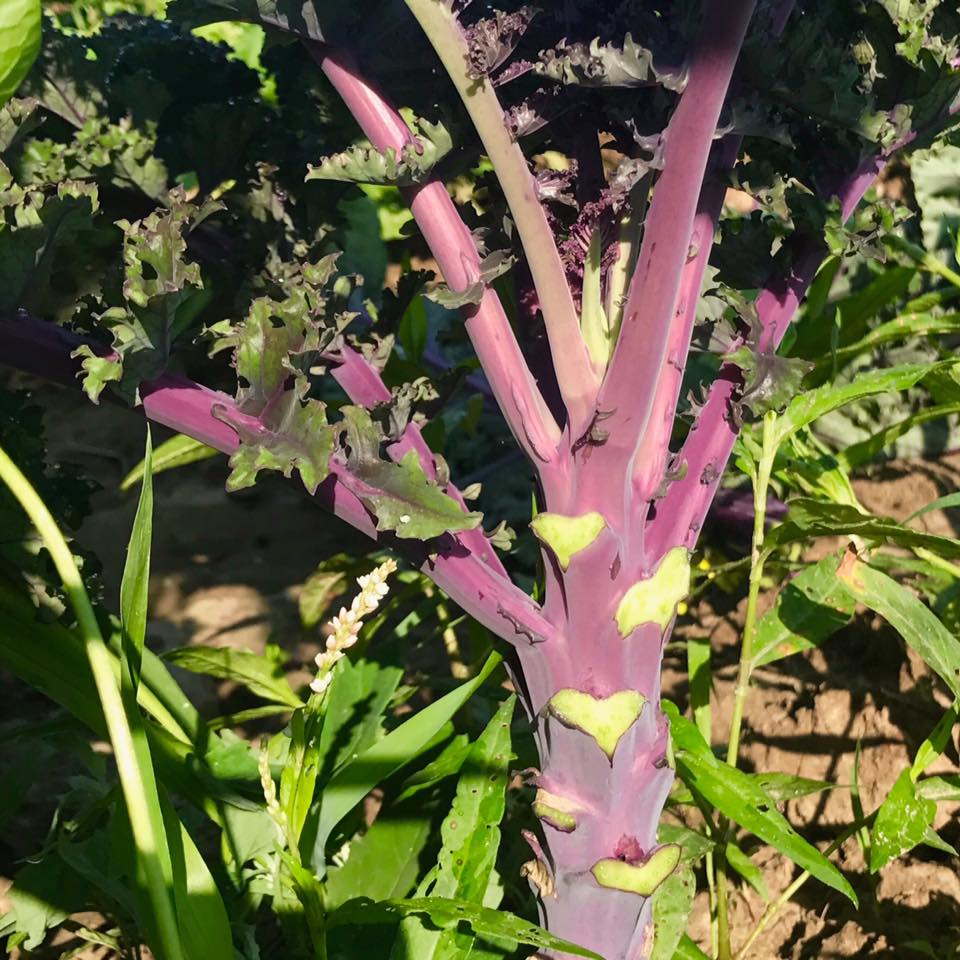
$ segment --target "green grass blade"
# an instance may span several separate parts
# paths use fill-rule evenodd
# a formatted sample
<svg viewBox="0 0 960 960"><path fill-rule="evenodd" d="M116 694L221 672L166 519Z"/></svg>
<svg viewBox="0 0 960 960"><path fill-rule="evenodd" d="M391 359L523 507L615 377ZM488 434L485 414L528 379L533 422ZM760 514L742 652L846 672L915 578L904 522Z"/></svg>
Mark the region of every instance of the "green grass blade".
<svg viewBox="0 0 960 960"><path fill-rule="evenodd" d="M98 623L75 561L63 536L48 509L27 479L0 448L0 477L20 504L37 530L53 560L76 617L105 718L141 867L146 880L159 939L158 952L164 960L186 960L172 899L170 858L148 746L142 733L143 721L136 705L129 716L115 675L112 655L101 634ZM132 727L134 723L140 728L135 736Z"/></svg>
<svg viewBox="0 0 960 960"><path fill-rule="evenodd" d="M185 435L178 434L160 444L153 452L152 461L152 475L182 466L208 459L220 455L219 451ZM143 479L145 471L145 461L141 461L121 481L120 490L125 491L133 487Z"/></svg>
<svg viewBox="0 0 960 960"><path fill-rule="evenodd" d="M939 498L926 505L913 513L904 521L905 524L916 518L934 510L938 510L947 509L960 506L960 492L955 492Z"/></svg>
<svg viewBox="0 0 960 960"><path fill-rule="evenodd" d="M144 462L144 473L140 496L129 541L120 590L121 646L121 660L124 682L129 686L134 702L139 684L146 630L153 521L153 492L151 462L152 448L151 433L148 425Z"/></svg>

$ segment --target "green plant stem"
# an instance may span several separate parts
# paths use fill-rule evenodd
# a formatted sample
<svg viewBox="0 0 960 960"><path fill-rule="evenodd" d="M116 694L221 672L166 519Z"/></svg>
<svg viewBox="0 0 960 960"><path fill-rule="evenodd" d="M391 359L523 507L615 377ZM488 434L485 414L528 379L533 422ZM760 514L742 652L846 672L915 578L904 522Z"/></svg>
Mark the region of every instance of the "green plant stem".
<svg viewBox="0 0 960 960"><path fill-rule="evenodd" d="M771 474L778 444L775 439L776 414L771 411L766 414L763 424L762 449L754 482L754 517L748 599L739 660L738 675L726 760L732 766L737 767L744 708L753 666L753 645L756 625L758 602L766 555L763 549L765 533L766 506Z"/></svg>
<svg viewBox="0 0 960 960"><path fill-rule="evenodd" d="M771 411L764 415L761 452L753 478L754 514L748 596L738 668L738 675L729 735L726 763L735 768L738 764L744 710L753 668L753 644L756 625L759 594L767 555L764 548L767 496L776 453L779 443L776 436L776 413ZM717 864L717 909L718 943L716 955L719 960L731 960L732 952L728 919L728 896L726 862L721 851ZM721 825L721 837L727 838L730 831L729 822Z"/></svg>
<svg viewBox="0 0 960 960"><path fill-rule="evenodd" d="M718 857L716 876L717 902L717 939L716 954L717 960L731 960L732 956L729 922L727 878L727 873L724 853L720 850Z"/></svg>
<svg viewBox="0 0 960 960"><path fill-rule="evenodd" d="M138 763L133 736L121 696L116 660L104 640L73 555L50 512L29 481L0 447L0 478L18 501L42 539L54 563L74 612L101 703L112 747L132 833L143 867L160 943L166 960L185 960L171 894L167 885L161 860L161 851L166 849L166 837L150 815L150 809L159 810L159 798L155 795L150 799L144 774Z"/></svg>
<svg viewBox="0 0 960 960"><path fill-rule="evenodd" d="M733 960L745 960L750 949L760 935L775 918L778 913L792 898L812 875L807 871L803 871L783 892L776 900L769 905L744 944L736 954ZM843 831L824 851L824 856L829 856L834 853L851 837L864 827L869 825L875 817L875 813L867 817L857 820Z"/></svg>
<svg viewBox="0 0 960 960"><path fill-rule="evenodd" d="M705 865L710 914L711 940L711 954L716 957L719 947L718 910L716 887L716 865L712 849L706 855Z"/></svg>

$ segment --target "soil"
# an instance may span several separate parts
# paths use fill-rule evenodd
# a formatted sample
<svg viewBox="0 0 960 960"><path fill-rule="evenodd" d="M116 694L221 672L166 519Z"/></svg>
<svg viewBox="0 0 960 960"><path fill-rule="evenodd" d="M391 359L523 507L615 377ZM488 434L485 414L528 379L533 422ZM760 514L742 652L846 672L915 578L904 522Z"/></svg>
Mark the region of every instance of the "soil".
<svg viewBox="0 0 960 960"><path fill-rule="evenodd" d="M365 550L365 539L316 508L294 483L271 479L253 491L231 496L224 493L225 464L221 458L157 477L150 644L158 650L195 642L229 644L259 651L270 638L291 650L294 671L302 671L318 648L314 640L302 637L296 609L297 588L322 559L337 551ZM787 803L784 813L807 838L822 847L853 820L849 785L859 743L861 796L865 810L875 809L949 702L891 628L863 614L824 647L759 671L747 705L742 755L745 769L784 772L837 783L835 790ZM856 839L843 846L838 862L859 893L860 910L816 881L806 883L749 952L752 958L954 957L960 941L960 883L955 858L921 847L871 878ZM52 457L79 463L93 473L105 487L96 497L96 510L78 538L103 559L107 594L115 596L137 495L117 493L119 481L142 456L143 422L134 414L105 404L94 416L69 392L44 388ZM898 519L958 486L960 455L933 462L892 463L856 485L857 494L870 509ZM714 730L727 730L743 604L727 609L715 597L689 612L687 628L712 638L715 677ZM745 884L734 887L731 920L735 950L767 906L759 894ZM774 898L790 883L797 870L768 847L747 845ZM683 705L687 697L683 653L670 650L665 663L664 693ZM231 690L194 680L190 692L205 710L221 709ZM11 838L0 838L0 899L15 858L29 852ZM703 946L710 939L706 895L698 895L691 933ZM960 844L956 810L943 807L935 826L949 843ZM15 715L9 705L26 697L23 687L0 672L0 694L8 704L3 720ZM957 535L956 518L932 512L921 519L931 531ZM957 772L957 741L933 771Z"/></svg>

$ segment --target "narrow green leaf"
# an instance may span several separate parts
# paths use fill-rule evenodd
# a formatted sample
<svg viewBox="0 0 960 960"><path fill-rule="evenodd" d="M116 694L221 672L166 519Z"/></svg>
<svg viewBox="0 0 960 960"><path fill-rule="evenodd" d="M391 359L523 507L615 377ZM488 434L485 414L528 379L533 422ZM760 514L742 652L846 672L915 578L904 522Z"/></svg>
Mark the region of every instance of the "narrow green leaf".
<svg viewBox="0 0 960 960"><path fill-rule="evenodd" d="M774 607L761 618L756 627L752 668L770 663L803 650L817 646L849 622L855 608L855 601L837 580L838 556L831 555L807 567L786 583L778 596Z"/></svg>
<svg viewBox="0 0 960 960"><path fill-rule="evenodd" d="M918 797L939 802L953 802L960 801L960 775L953 775L933 776L919 780L916 784L916 792Z"/></svg>
<svg viewBox="0 0 960 960"><path fill-rule="evenodd" d="M932 763L942 755L949 743L953 729L960 717L960 707L956 702L941 718L932 732L923 742L917 751L911 770L912 779L916 780L927 770Z"/></svg>
<svg viewBox="0 0 960 960"><path fill-rule="evenodd" d="M884 450L917 426L947 417L960 412L960 403L953 402L925 408L879 431L866 439L837 452L836 458L844 468L848 471L872 461Z"/></svg>
<svg viewBox="0 0 960 960"><path fill-rule="evenodd" d="M187 956L191 960L233 960L235 956L228 914L219 890L201 854L189 833L180 821L170 801L161 795L161 803L171 854L173 873L173 890L178 922Z"/></svg>
<svg viewBox="0 0 960 960"><path fill-rule="evenodd" d="M747 882L766 902L770 902L770 894L761 871L751 859L734 842L727 842L725 849L725 856L727 864Z"/></svg>
<svg viewBox="0 0 960 960"><path fill-rule="evenodd" d="M715 842L703 834L684 826L677 824L661 822L658 828L658 842L662 844L676 844L682 849L681 863L696 863L717 846Z"/></svg>
<svg viewBox="0 0 960 960"><path fill-rule="evenodd" d="M906 518L905 523L934 510L942 510L960 506L960 492L955 492L939 498L919 509Z"/></svg>
<svg viewBox="0 0 960 960"><path fill-rule="evenodd" d="M478 675L420 711L342 768L324 788L319 803L311 811L311 819L316 818L313 846L313 868L321 873L324 867L326 843L333 829L373 787L411 760L443 727L485 681L503 659L498 653L491 653Z"/></svg>
<svg viewBox="0 0 960 960"><path fill-rule="evenodd" d="M461 923L467 923L478 937L502 938L518 943L595 960L605 960L596 953L554 936L527 921L509 913L445 898L427 897L407 900L389 900L377 902L364 898L358 898L345 904L329 916L328 922L331 927L346 925L393 924L408 915L421 915L426 917L440 929L454 929Z"/></svg>
<svg viewBox="0 0 960 960"><path fill-rule="evenodd" d="M919 796L909 770L903 770L878 811L871 833L870 870L875 873L888 863L922 842L936 814L936 802Z"/></svg>
<svg viewBox="0 0 960 960"><path fill-rule="evenodd" d="M120 589L121 655L125 678L129 683L134 702L139 685L148 611L150 563L153 522L152 443L151 433L148 425L144 461L143 482L128 547Z"/></svg>
<svg viewBox="0 0 960 960"><path fill-rule="evenodd" d="M845 585L858 601L883 617L942 679L955 697L960 697L960 640L949 632L931 610L908 589L883 573L860 561L851 553L851 562L842 563L839 574Z"/></svg>
<svg viewBox="0 0 960 960"><path fill-rule="evenodd" d="M482 904L492 876L500 843L499 825L505 810L505 793L509 764L512 757L510 723L516 698L512 696L503 703L471 749L459 781L452 807L441 827L442 844L433 881L426 891L432 896ZM470 953L472 937L453 930L434 931L424 926L418 918L412 917L402 921L397 937L402 944L403 955L420 960L452 960Z"/></svg>
<svg viewBox="0 0 960 960"><path fill-rule="evenodd" d="M790 501L787 520L771 531L766 540L767 546L778 546L818 536L855 535L871 540L911 548L921 547L951 559L960 557L960 540L930 534L907 527L891 519L864 513L852 506L818 501L806 498L798 498Z"/></svg>
<svg viewBox="0 0 960 960"><path fill-rule="evenodd" d="M689 936L684 934L681 939L674 954L673 960L710 960L709 956L697 946Z"/></svg>
<svg viewBox="0 0 960 960"><path fill-rule="evenodd" d="M396 802L400 802L459 772L471 750L470 738L465 734L461 734L451 740L436 759L409 777L403 784Z"/></svg>
<svg viewBox="0 0 960 960"><path fill-rule="evenodd" d="M658 887L653 896L654 928L655 932L653 948L649 960L672 960L680 942L685 933L696 894L696 877L690 866L681 866Z"/></svg>
<svg viewBox="0 0 960 960"><path fill-rule="evenodd" d="M779 772L753 774L765 791L775 802L779 803L828 790L834 789L835 785L825 781L801 777Z"/></svg>
<svg viewBox="0 0 960 960"><path fill-rule="evenodd" d="M779 444L789 435L828 413L850 403L881 393L909 388L933 371L951 365L946 364L909 364L861 373L853 382L841 384L828 383L816 389L798 394L778 419L776 427L776 440Z"/></svg>
<svg viewBox="0 0 960 960"><path fill-rule="evenodd" d="M899 316L874 328L858 340L822 356L816 363L816 371L830 371L835 363L838 366L858 355L890 342L898 341L936 334L956 332L960 327L960 314L950 314L938 317L928 313L914 313Z"/></svg>
<svg viewBox="0 0 960 960"><path fill-rule="evenodd" d="M711 719L710 696L712 688L711 653L710 637L692 637L687 640L687 658L691 708L696 726L708 743L711 739Z"/></svg>
<svg viewBox="0 0 960 960"><path fill-rule="evenodd" d="M430 837L434 827L431 817L425 813L396 815L381 815L363 836L353 839L349 845L349 855L343 866L330 870L325 885L327 910L333 910L349 900L362 895L378 899L389 899L403 897L410 893L416 883L420 867L420 856Z"/></svg>
<svg viewBox="0 0 960 960"><path fill-rule="evenodd" d="M319 738L319 761L325 775L332 775L370 747L383 736L384 716L403 676L402 668L383 666L373 661L344 659L337 665L334 681L327 695L323 726Z"/></svg>
<svg viewBox="0 0 960 960"><path fill-rule="evenodd" d="M718 760L709 750L693 723L680 715L675 705L665 700L662 707L669 718L678 773L691 790L703 797L723 814L781 852L822 882L845 895L856 905L856 895L846 878L823 854L800 836L777 809L774 801L755 778Z"/></svg>
<svg viewBox="0 0 960 960"><path fill-rule="evenodd" d="M40 49L41 41L41 0L5 0L0 6L0 107L13 96L28 72Z"/></svg>
<svg viewBox="0 0 960 960"><path fill-rule="evenodd" d="M304 705L290 687L281 669L272 661L261 655L242 649L198 645L174 649L164 654L164 659L187 671L239 683L261 698L274 702L285 704L295 709Z"/></svg>
<svg viewBox="0 0 960 960"><path fill-rule="evenodd" d="M156 447L152 455L152 472L154 476L161 472L204 460L220 455L219 451L183 434L177 434ZM123 479L120 484L120 491L126 491L141 481L144 475L145 461L141 461Z"/></svg>

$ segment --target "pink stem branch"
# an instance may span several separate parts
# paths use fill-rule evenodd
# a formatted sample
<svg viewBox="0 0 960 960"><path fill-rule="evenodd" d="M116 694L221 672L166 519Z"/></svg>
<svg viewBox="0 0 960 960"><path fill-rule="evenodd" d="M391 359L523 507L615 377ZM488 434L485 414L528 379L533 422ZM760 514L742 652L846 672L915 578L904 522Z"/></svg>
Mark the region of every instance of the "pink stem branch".
<svg viewBox="0 0 960 960"><path fill-rule="evenodd" d="M717 173L707 181L702 189L689 246L694 255L684 265L681 279L676 320L671 326L667 350L667 361L661 369L650 420L640 442L634 462L634 487L637 501L645 506L655 496L664 477L681 385L690 347L704 277L712 249L715 230L722 209L726 185L720 174L733 166L742 140L741 136L733 136L715 147Z"/></svg>
<svg viewBox="0 0 960 960"><path fill-rule="evenodd" d="M391 401L391 394L377 371L361 353L345 345L338 354L339 364L332 369L331 374L352 401L368 408ZM392 460L399 461L410 449L415 452L427 476L432 480L436 480L436 468L434 456L425 441L418 425L411 422L407 426L401 438L387 448ZM482 528L460 532L459 540L504 579L509 579L509 575L492 545L485 535ZM452 484L448 484L444 491L462 507L466 510L466 504L460 491Z"/></svg>
<svg viewBox="0 0 960 960"><path fill-rule="evenodd" d="M542 396L524 359L511 326L496 292L487 286L480 304L464 308L466 329L501 410L517 441L535 464L548 463L554 456L560 440L560 431ZM442 182L432 181L405 190L411 211L447 283L456 291L465 290L480 278L480 258L471 234L460 217ZM398 151L413 141L412 134L396 109L362 77L344 53L310 43L307 48L338 92L370 141L379 150L390 148Z"/></svg>
<svg viewBox="0 0 960 960"><path fill-rule="evenodd" d="M597 401L597 409L611 415L603 426L611 435L606 444L618 448L630 463L653 413L661 370L669 360L671 345L679 342L687 319L677 305L708 159L732 75L755 5L755 0L709 0L693 56L689 81L665 133L664 170L655 185L637 267L631 282L622 327L608 374Z"/></svg>
<svg viewBox="0 0 960 960"><path fill-rule="evenodd" d="M692 549L697 540L740 430L731 415L731 404L741 384L740 371L735 365L723 365L710 389L706 402L696 423L685 441L681 454L686 474L671 484L666 495L658 504L647 531L646 548L651 557L660 556L673 546L681 544ZM763 350L777 349L823 259L821 245L815 245L799 252L790 276L775 286L770 284L757 298L756 307L761 329L759 348ZM849 217L886 162L886 158L875 157L863 163L839 192L843 220Z"/></svg>

